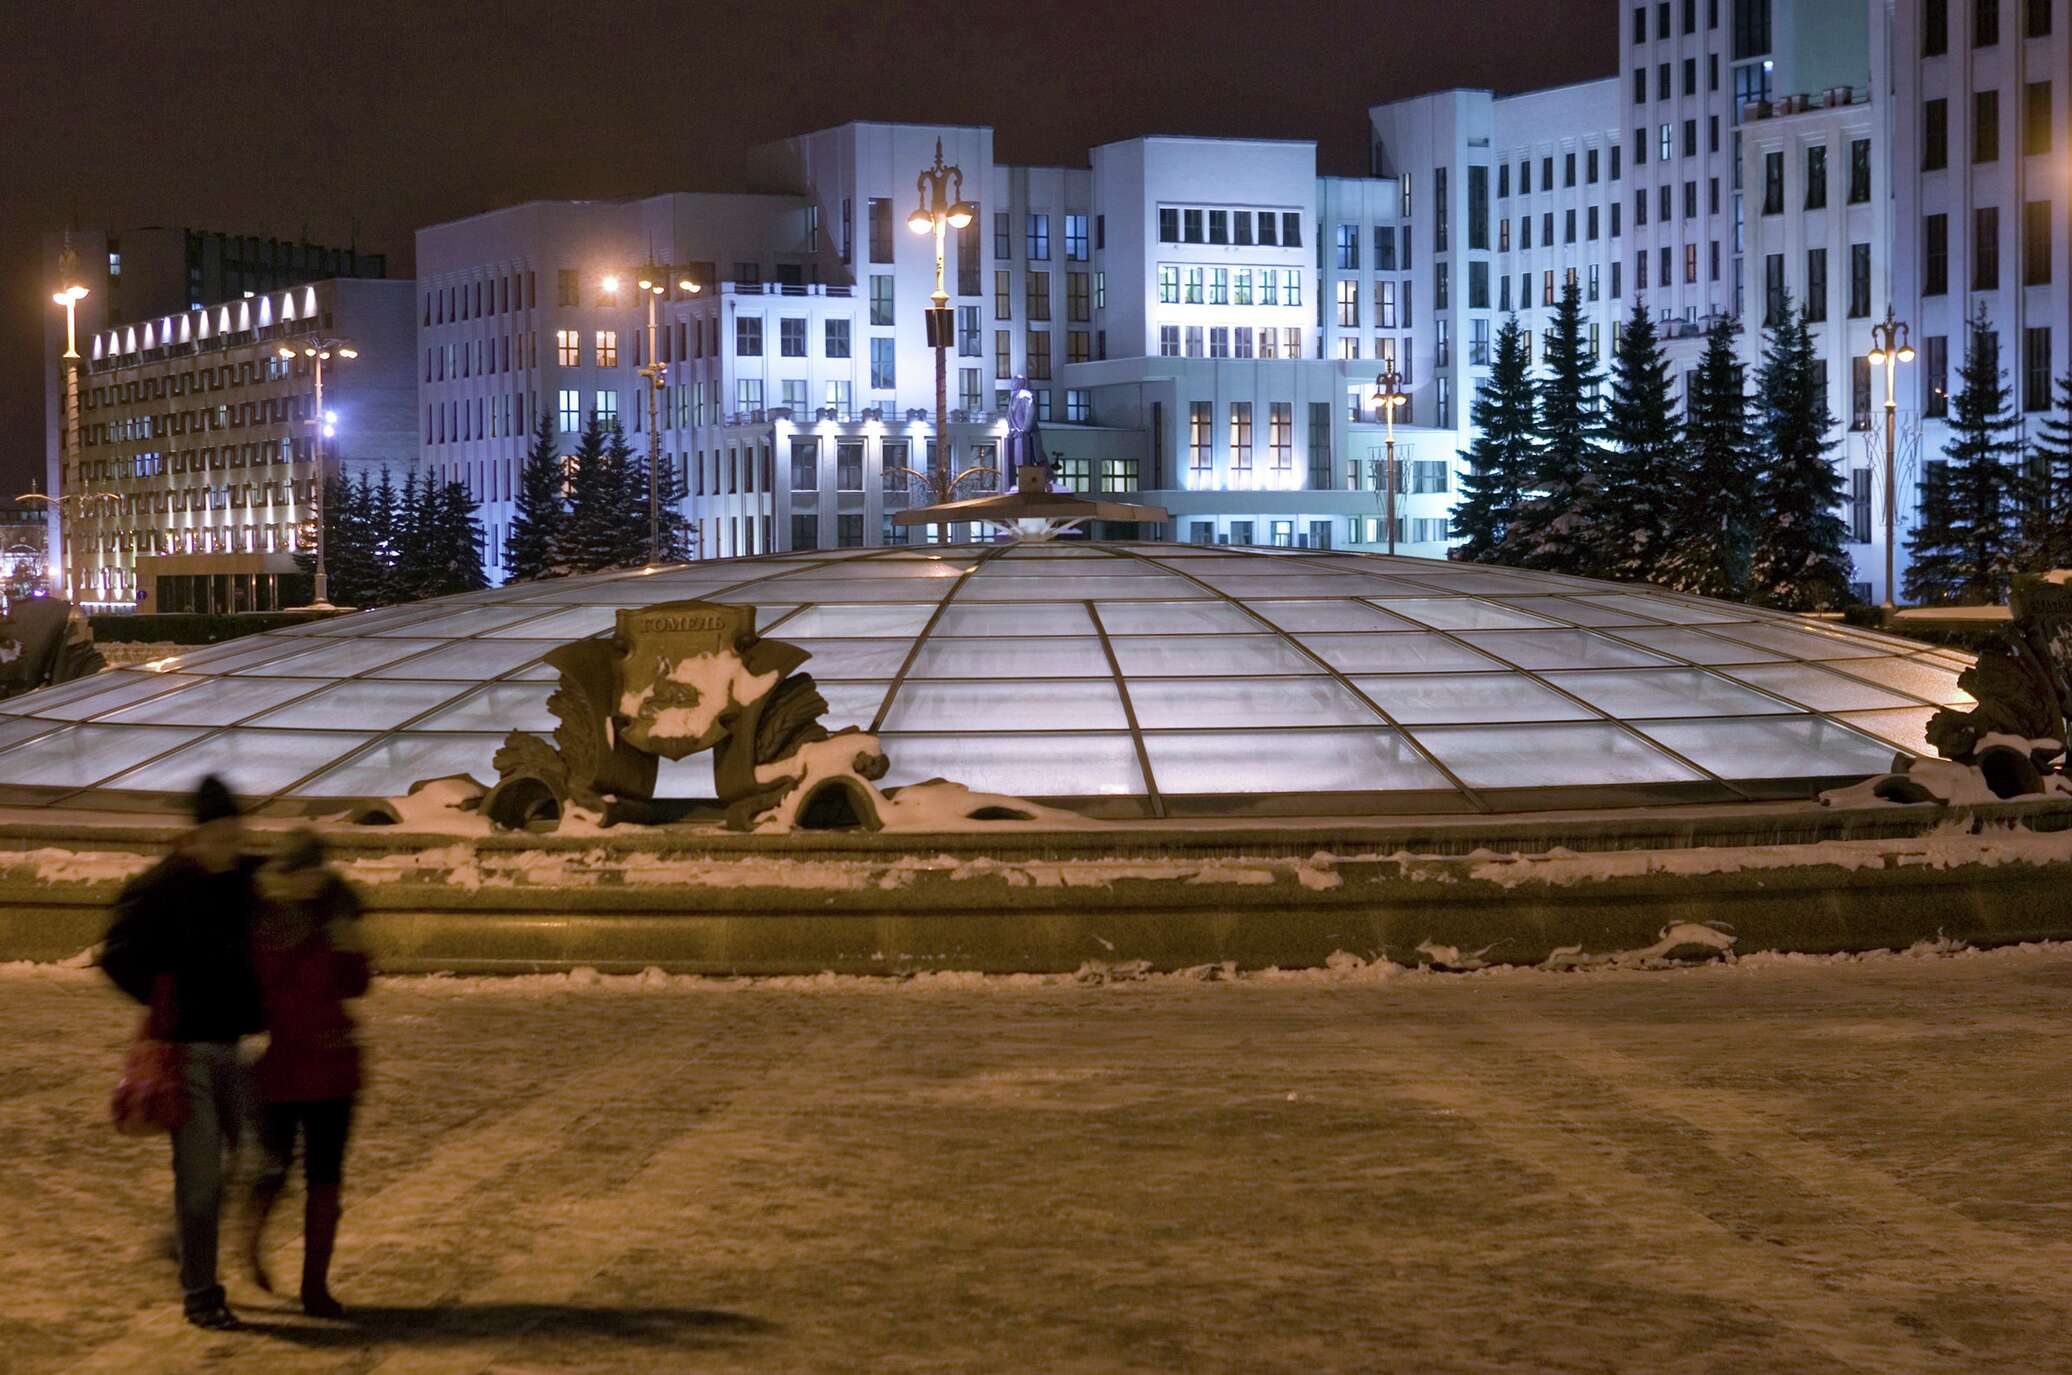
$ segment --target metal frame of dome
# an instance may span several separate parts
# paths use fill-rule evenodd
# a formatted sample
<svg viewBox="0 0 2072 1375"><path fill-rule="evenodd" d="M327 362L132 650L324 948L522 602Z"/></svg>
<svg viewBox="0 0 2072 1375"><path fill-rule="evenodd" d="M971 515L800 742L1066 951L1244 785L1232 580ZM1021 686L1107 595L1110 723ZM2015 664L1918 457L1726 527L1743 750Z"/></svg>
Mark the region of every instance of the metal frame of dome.
<svg viewBox="0 0 2072 1375"><path fill-rule="evenodd" d="M314 812L399 793L419 779L471 771L486 784L490 756L509 728L548 730L546 650L582 635L609 633L615 610L690 596L756 605L760 633L803 645L830 704L829 723L877 730L893 763L888 785L938 776L1110 818L1480 813L1796 798L1886 768L1895 749L1927 753L1920 730L1937 706L1970 701L1955 683L1969 657L1876 633L1639 586L1488 566L1343 551L1067 541L806 551L526 583L288 627L0 702L0 803L65 808L167 810L208 770L274 812ZM694 797L708 782L693 759L664 771L661 792Z"/></svg>

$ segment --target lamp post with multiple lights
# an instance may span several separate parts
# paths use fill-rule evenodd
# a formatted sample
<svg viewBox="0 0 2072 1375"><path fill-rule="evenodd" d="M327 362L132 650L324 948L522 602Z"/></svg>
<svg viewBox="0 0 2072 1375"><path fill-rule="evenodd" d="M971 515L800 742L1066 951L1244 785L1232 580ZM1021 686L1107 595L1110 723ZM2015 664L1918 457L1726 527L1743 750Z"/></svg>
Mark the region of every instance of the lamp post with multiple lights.
<svg viewBox="0 0 2072 1375"><path fill-rule="evenodd" d="M65 312L66 328L65 370L62 427L64 457L61 461L61 479L63 463L76 459L79 444L78 425L78 367L80 356L76 347L76 316L78 303L90 294L90 289L76 280L76 255L71 246L68 234L60 265L65 281L51 298ZM62 499L41 496L57 514L56 547L62 566L63 595L71 594L70 556L64 533L64 505Z"/></svg>
<svg viewBox="0 0 2072 1375"><path fill-rule="evenodd" d="M648 451L649 545L648 567L652 568L660 564L660 501L659 472L661 463L659 417L660 396L665 384L666 371L658 350L657 302L668 294L670 278L674 277L677 289L690 296L699 293L702 286L688 275L650 264L641 270L636 283L646 302L645 365L637 371L649 381L647 404ZM606 275L600 284L607 295L617 298L623 284L617 275Z"/></svg>
<svg viewBox="0 0 2072 1375"><path fill-rule="evenodd" d="M937 138L933 166L922 170L917 177L918 206L908 217L909 228L918 234L934 233L934 288L926 315L927 340L935 355L936 434L937 460L934 466L946 474L954 471L947 432L947 352L954 342L954 319L945 285L945 242L948 229L964 229L975 217L975 209L962 198L962 168L943 163L941 138ZM940 527L940 542L948 541L948 526Z"/></svg>
<svg viewBox="0 0 2072 1375"><path fill-rule="evenodd" d="M1912 362L1916 356L1908 337L1908 325L1897 320L1889 303L1886 319L1872 326L1873 347L1867 358L1872 366L1883 366L1886 380L1885 397L1884 507L1885 573L1883 608L1889 612L1895 608L1896 447L1896 369L1898 364Z"/></svg>
<svg viewBox="0 0 2072 1375"><path fill-rule="evenodd" d="M332 338L312 338L278 346L277 355L286 361L300 356L312 361L314 382L314 414L311 420L314 481L312 504L315 525L316 561L313 598L309 609L324 610L333 609L328 596L326 517L325 506L327 479L323 440L334 433L334 417L326 410L324 402L324 367L331 358L354 359L359 351L348 341Z"/></svg>
<svg viewBox="0 0 2072 1375"><path fill-rule="evenodd" d="M1396 551L1396 466L1394 452L1394 425L1396 409L1407 403L1408 398L1401 388L1402 379L1398 371L1392 366L1376 378L1376 390L1370 399L1386 424L1385 455L1383 466L1384 510L1386 526L1387 552L1393 556Z"/></svg>

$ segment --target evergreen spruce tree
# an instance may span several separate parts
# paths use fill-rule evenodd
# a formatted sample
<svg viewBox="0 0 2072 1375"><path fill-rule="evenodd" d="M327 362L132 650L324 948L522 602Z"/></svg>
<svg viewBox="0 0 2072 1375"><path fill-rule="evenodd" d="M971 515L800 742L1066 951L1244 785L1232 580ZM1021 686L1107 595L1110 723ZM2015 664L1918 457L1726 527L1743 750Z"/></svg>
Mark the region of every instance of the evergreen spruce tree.
<svg viewBox="0 0 2072 1375"><path fill-rule="evenodd" d="M2036 572L2072 567L2072 373L2058 382L2058 406L2041 421L2032 445L2025 487L2021 558L2023 569Z"/></svg>
<svg viewBox="0 0 2072 1375"><path fill-rule="evenodd" d="M1738 327L1732 319L1719 316L1709 329L1706 348L1692 382L1679 493L1672 507L1661 580L1681 591L1714 598L1739 599L1746 597L1754 535L1751 501L1759 464L1749 429L1749 403L1734 340Z"/></svg>
<svg viewBox="0 0 2072 1375"><path fill-rule="evenodd" d="M660 507L660 556L663 563L682 563L694 558L695 535L684 509L688 495L687 473L682 463L665 461L659 479Z"/></svg>
<svg viewBox="0 0 2072 1375"><path fill-rule="evenodd" d="M623 429L615 422L611 428L608 453L610 466L618 486L621 517L614 527L616 538L612 566L623 567L643 566L648 562L650 550L648 517L650 504L647 451L644 445L637 451L630 447Z"/></svg>
<svg viewBox="0 0 2072 1375"><path fill-rule="evenodd" d="M622 550L628 513L623 508L623 484L613 462L610 432L594 410L588 417L574 453L570 456L569 513L553 556L556 564L572 572L591 572L615 566Z"/></svg>
<svg viewBox="0 0 2072 1375"><path fill-rule="evenodd" d="M1758 436L1763 459L1755 487L1757 536L1751 562L1750 595L1758 603L1787 610L1808 611L1837 608L1849 602L1852 564L1844 550L1847 528L1838 511L1842 498L1842 478L1830 460L1827 436L1834 422L1826 406L1818 362L1804 314L1786 297L1781 320L1768 330L1764 355L1755 386Z"/></svg>
<svg viewBox="0 0 2072 1375"><path fill-rule="evenodd" d="M377 517L387 527L384 545L386 550L380 594L383 604L401 604L420 599L428 579L425 565L427 512L424 505L430 484L428 477L422 484L415 473L407 474L401 488L394 487L384 469L382 486L376 494L377 507L384 508Z"/></svg>
<svg viewBox="0 0 2072 1375"><path fill-rule="evenodd" d="M1656 327L1642 297L1636 296L1631 314L1620 330L1620 342L1610 370L1610 393L1604 407L1604 436L1608 443L1589 515L1603 553L1601 572L1623 580L1658 580L1666 556L1670 511L1681 474L1681 427L1673 400L1668 363L1662 353Z"/></svg>
<svg viewBox="0 0 2072 1375"><path fill-rule="evenodd" d="M424 515L420 529L422 545L417 562L418 582L414 590L416 597L435 597L480 590L489 584L482 562L483 534L476 507L464 483L448 482L442 485L427 484L423 494Z"/></svg>
<svg viewBox="0 0 2072 1375"><path fill-rule="evenodd" d="M331 600L339 606L371 606L379 583L379 556L370 526L371 487L364 471L355 483L339 481L326 501L339 517L331 529L326 555Z"/></svg>
<svg viewBox="0 0 2072 1375"><path fill-rule="evenodd" d="M1514 566L1588 575L1602 570L1601 545L1588 520L1597 506L1596 491L1602 459L1597 393L1602 378L1583 328L1579 289L1572 278L1563 289L1551 329L1546 330L1544 352L1546 373L1538 388L1539 444L1526 496L1504 533L1501 561Z"/></svg>
<svg viewBox="0 0 2072 1375"><path fill-rule="evenodd" d="M1523 332L1514 314L1504 321L1497 335L1491 372L1481 384L1471 405L1471 419L1478 436L1465 455L1469 466L1459 479L1463 496L1453 516L1454 530L1464 541L1450 552L1453 558L1479 562L1497 562L1504 544L1506 531L1535 472L1536 458L1534 386Z"/></svg>
<svg viewBox="0 0 2072 1375"><path fill-rule="evenodd" d="M514 512L504 543L504 563L508 579L523 580L542 578L564 570L556 566L554 553L568 518L566 499L567 472L556 443L551 418L542 416L534 433L532 445L522 463L514 503Z"/></svg>
<svg viewBox="0 0 2072 1375"><path fill-rule="evenodd" d="M2011 394L2000 369L1997 338L1983 312L1970 322L1959 388L1952 398L1944 461L1925 484L1921 520L1907 540L1911 562L1904 583L1907 598L1916 602L1973 604L2005 602L2017 555L2016 492L2021 481L2019 419L2011 404Z"/></svg>

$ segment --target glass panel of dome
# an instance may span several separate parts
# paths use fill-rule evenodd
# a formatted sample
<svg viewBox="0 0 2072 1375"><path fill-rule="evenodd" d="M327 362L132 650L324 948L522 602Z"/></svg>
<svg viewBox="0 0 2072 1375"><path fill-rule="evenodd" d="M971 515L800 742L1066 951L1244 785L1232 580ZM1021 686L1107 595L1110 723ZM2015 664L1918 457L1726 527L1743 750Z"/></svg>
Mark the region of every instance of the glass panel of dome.
<svg viewBox="0 0 2072 1375"><path fill-rule="evenodd" d="M1494 725L1419 728L1414 733L1419 741L1469 786L1479 788L1520 788L1702 781L1702 775L1611 723L1569 725Z"/></svg>
<svg viewBox="0 0 2072 1375"><path fill-rule="evenodd" d="M1247 600L1264 597L1283 598L1314 596L1343 596L1374 595L1382 592L1415 589L1378 587L1373 581L1312 572L1270 575L1250 574L1224 574L1204 577L1203 581L1227 596Z"/></svg>
<svg viewBox="0 0 2072 1375"><path fill-rule="evenodd" d="M1777 651L1785 657L1820 661L1888 652L1885 645L1841 633L1827 634L1764 622L1721 626L1719 634Z"/></svg>
<svg viewBox="0 0 2072 1375"><path fill-rule="evenodd" d="M557 723L545 704L555 686L547 683L507 683L491 684L439 710L409 728L415 730L482 731L504 732L513 729L550 733Z"/></svg>
<svg viewBox="0 0 2072 1375"><path fill-rule="evenodd" d="M1892 766L1892 746L1817 716L1796 716L1755 720L1712 720L1647 723L1637 728L1722 778L1749 779L1884 773Z"/></svg>
<svg viewBox="0 0 2072 1375"><path fill-rule="evenodd" d="M1354 682L1397 721L1406 725L1598 719L1592 711L1523 675L1496 673L1459 673L1434 675L1402 675L1359 678Z"/></svg>
<svg viewBox="0 0 2072 1375"><path fill-rule="evenodd" d="M1735 715L1792 713L1796 708L1715 674L1697 669L1662 669L1549 673L1548 680L1617 719L1667 718L1703 714Z"/></svg>
<svg viewBox="0 0 2072 1375"><path fill-rule="evenodd" d="M613 629L619 608L612 606L589 606L553 611L542 605L539 609L548 613L538 618L487 632L484 638L542 640L565 642L590 637Z"/></svg>
<svg viewBox="0 0 2072 1375"><path fill-rule="evenodd" d="M0 766L0 775L11 785L68 788L87 788L109 776L196 739L202 733L192 729L91 724L67 727L9 750Z"/></svg>
<svg viewBox="0 0 2072 1375"><path fill-rule="evenodd" d="M1128 722L1113 680L1067 679L1042 682L945 682L907 680L894 697L884 728L889 731L1128 730Z"/></svg>
<svg viewBox="0 0 2072 1375"><path fill-rule="evenodd" d="M1811 664L1777 664L1740 667L1732 671L1733 678L1772 691L1814 711L1835 711L1911 707L1913 703L1896 693L1852 679Z"/></svg>
<svg viewBox="0 0 2072 1375"><path fill-rule="evenodd" d="M1261 628L1258 622L1238 606L1219 601L1152 603L1102 602L1099 612L1103 627L1110 634L1132 634L1242 632L1256 632Z"/></svg>
<svg viewBox="0 0 2072 1375"><path fill-rule="evenodd" d="M1446 630L1481 630L1523 628L1546 628L1554 624L1542 618L1507 607L1466 597L1449 598L1399 599L1376 599L1377 605L1423 625Z"/></svg>
<svg viewBox="0 0 2072 1375"><path fill-rule="evenodd" d="M963 573L974 566L975 561L968 558L947 558L933 555L917 557L876 557L851 561L818 570L811 576L867 580L898 580L946 578Z"/></svg>
<svg viewBox="0 0 2072 1375"><path fill-rule="evenodd" d="M1358 730L1296 730L1246 736L1223 733L1158 733L1144 736L1152 772L1163 795L1441 790L1455 794L1452 784L1395 731L1384 727Z"/></svg>
<svg viewBox="0 0 2072 1375"><path fill-rule="evenodd" d="M890 684L884 681L826 681L816 677L815 683L829 707L821 722L832 731L851 726L869 730Z"/></svg>
<svg viewBox="0 0 2072 1375"><path fill-rule="evenodd" d="M654 796L667 799L712 799L717 795L713 774L713 753L706 751L678 761L659 760Z"/></svg>
<svg viewBox="0 0 2072 1375"><path fill-rule="evenodd" d="M374 738L371 734L351 732L305 732L241 729L227 731L106 781L102 786L110 789L184 793L192 790L207 773L217 772L234 793L245 797L271 796Z"/></svg>
<svg viewBox="0 0 2072 1375"><path fill-rule="evenodd" d="M444 646L446 642L435 640L382 640L353 638L349 640L333 639L286 659L272 659L229 670L244 676L285 676L335 678L359 674L400 659Z"/></svg>
<svg viewBox="0 0 2072 1375"><path fill-rule="evenodd" d="M1076 797L1146 794L1133 738L1127 733L1043 733L1031 734L940 735L888 734L881 737L891 765L883 784L894 786L937 778L953 779L977 791L1024 797Z"/></svg>
<svg viewBox="0 0 2072 1375"><path fill-rule="evenodd" d="M334 616L313 624L314 633L329 636L343 635L357 637L402 630L411 624L441 615L441 609L412 603L400 606L376 608L343 616Z"/></svg>
<svg viewBox="0 0 2072 1375"><path fill-rule="evenodd" d="M1564 622L1587 627L1611 627L1659 623L1634 614L1605 606L1602 602L1579 598L1543 596L1509 596L1502 599L1504 604L1522 609L1558 622Z"/></svg>
<svg viewBox="0 0 2072 1375"><path fill-rule="evenodd" d="M267 633L218 645L181 650L169 658L166 668L215 674L236 672L252 666L330 647L330 640L313 637L290 637Z"/></svg>
<svg viewBox="0 0 2072 1375"><path fill-rule="evenodd" d="M1664 659L1585 630L1461 632L1461 638L1517 666L1533 670L1577 668L1658 666L1666 663Z"/></svg>
<svg viewBox="0 0 2072 1375"><path fill-rule="evenodd" d="M1689 603L1645 593L1593 594L1577 593L1577 599L1591 604L1628 612L1656 621L1674 624L1698 624L1752 620L1757 612L1716 604Z"/></svg>
<svg viewBox="0 0 2072 1375"><path fill-rule="evenodd" d="M365 675L374 678L400 678L433 679L476 682L495 677L532 660L547 650L544 645L533 641L483 639L455 642L432 652L380 667Z"/></svg>
<svg viewBox="0 0 2072 1375"><path fill-rule="evenodd" d="M1941 705L1970 705L1976 700L1958 685L1958 672L1927 660L1890 657L1833 660L1828 666L1832 670L1904 692L1929 703Z"/></svg>
<svg viewBox="0 0 2072 1375"><path fill-rule="evenodd" d="M905 640L787 638L787 642L807 650L812 658L802 667L817 678L891 678L898 674L912 646Z"/></svg>
<svg viewBox="0 0 2072 1375"><path fill-rule="evenodd" d="M896 604L842 605L824 604L809 607L784 623L778 638L789 639L795 636L874 637L916 636L925 628L935 609L932 604Z"/></svg>
<svg viewBox="0 0 2072 1375"><path fill-rule="evenodd" d="M1939 709L1922 706L1846 713L1841 719L1916 754L1933 756L1938 753L1926 739L1925 732L1928 723Z"/></svg>
<svg viewBox="0 0 2072 1375"><path fill-rule="evenodd" d="M404 626L371 631L378 638L398 635L457 638L481 634L528 620L538 620L552 613L544 606L506 606L471 607L451 614L417 619Z"/></svg>
<svg viewBox="0 0 2072 1375"><path fill-rule="evenodd" d="M305 680L274 678L205 678L175 693L141 702L111 715L110 720L128 724L227 726L312 691L319 685Z"/></svg>
<svg viewBox="0 0 2072 1375"><path fill-rule="evenodd" d="M1088 635L1094 629L1083 605L1075 603L1018 603L1010 606L965 604L960 602L945 607L934 631L933 636L1019 636Z"/></svg>
<svg viewBox="0 0 2072 1375"><path fill-rule="evenodd" d="M37 737L58 728L47 722L19 718L0 720L0 749Z"/></svg>
<svg viewBox="0 0 2072 1375"><path fill-rule="evenodd" d="M1418 591L1440 590L1466 594L1532 593L1545 590L1545 584L1534 578L1523 578L1500 573L1468 571L1438 560L1429 560L1424 566L1414 569L1391 568L1391 573L1413 583Z"/></svg>
<svg viewBox="0 0 2072 1375"><path fill-rule="evenodd" d="M560 675L559 670L548 664L542 662L524 666L507 675L505 681L558 681Z"/></svg>
<svg viewBox="0 0 2072 1375"><path fill-rule="evenodd" d="M717 601L747 605L767 605L782 602L879 602L933 605L957 585L955 579L869 580L829 577L799 577L753 585L710 598ZM626 603L641 606L646 602Z"/></svg>
<svg viewBox="0 0 2072 1375"><path fill-rule="evenodd" d="M1154 562L1094 554L1074 563L1045 562L1022 557L1019 550L1009 555L979 565L978 577L985 580L1014 577L1054 578L1062 575L1085 576L1172 576L1167 570Z"/></svg>
<svg viewBox="0 0 2072 1375"><path fill-rule="evenodd" d="M1267 635L1227 635L1204 637L1112 637L1110 642L1123 674L1129 678L1167 676L1223 676L1235 674L1316 674L1317 664L1284 639Z"/></svg>
<svg viewBox="0 0 2072 1375"><path fill-rule="evenodd" d="M99 690L55 703L39 704L36 715L53 720L82 720L103 714L185 685L204 683L210 680L188 675L166 674L124 669L93 675L90 680Z"/></svg>
<svg viewBox="0 0 2072 1375"><path fill-rule="evenodd" d="M1112 677L1110 666L1097 638L976 639L944 639L931 637L922 647L909 676L917 678L1002 678Z"/></svg>
<svg viewBox="0 0 2072 1375"><path fill-rule="evenodd" d="M1395 634L1316 634L1300 636L1302 643L1317 653L1329 666L1347 673L1484 672L1498 667L1489 658L1450 638L1427 632Z"/></svg>
<svg viewBox="0 0 2072 1375"><path fill-rule="evenodd" d="M425 683L346 680L256 718L251 724L275 728L319 728L347 726L372 729L389 729L458 697L464 686L457 683Z"/></svg>
<svg viewBox="0 0 2072 1375"><path fill-rule="evenodd" d="M1414 630L1419 628L1413 623L1359 601L1318 600L1310 601L1285 601L1255 600L1245 604L1277 626L1290 632L1337 631Z"/></svg>
<svg viewBox="0 0 2072 1375"><path fill-rule="evenodd" d="M369 748L297 789L298 796L382 798L405 795L412 783L466 773L485 786L493 785L498 777L492 758L504 741L504 733L473 735L418 733L399 733L380 738Z"/></svg>
<svg viewBox="0 0 2072 1375"><path fill-rule="evenodd" d="M1130 685L1132 705L1142 730L1347 725L1377 726L1381 718L1332 677L1155 679L1134 680ZM1255 738L1250 742L1254 748L1271 751L1271 741Z"/></svg>
<svg viewBox="0 0 2072 1375"><path fill-rule="evenodd" d="M1735 640L1718 637L1702 630L1680 627L1623 627L1613 633L1654 649L1700 664L1742 664L1780 661L1786 656Z"/></svg>
<svg viewBox="0 0 2072 1375"><path fill-rule="evenodd" d="M1174 576L1093 576L1066 575L1040 579L1012 578L989 579L974 577L959 595L959 600L977 602L1027 599L1040 600L1137 600L1151 598L1196 599L1210 595L1185 579Z"/></svg>

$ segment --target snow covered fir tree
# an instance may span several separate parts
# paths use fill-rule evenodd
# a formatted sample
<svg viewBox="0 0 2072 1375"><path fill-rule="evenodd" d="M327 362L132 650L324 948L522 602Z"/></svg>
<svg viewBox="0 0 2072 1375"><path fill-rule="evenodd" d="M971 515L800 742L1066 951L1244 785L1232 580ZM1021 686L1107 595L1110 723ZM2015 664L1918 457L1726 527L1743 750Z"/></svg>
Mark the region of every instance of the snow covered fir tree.
<svg viewBox="0 0 2072 1375"><path fill-rule="evenodd" d="M465 485L453 481L439 486L410 475L399 490L385 468L378 483L363 473L356 483L334 478L327 483L325 505L326 561L331 601L338 606L360 607L387 605L485 588L489 582L482 562L483 531ZM316 562L313 548L297 553L298 566L313 573Z"/></svg>
<svg viewBox="0 0 2072 1375"><path fill-rule="evenodd" d="M1631 314L1621 329L1603 408L1603 447L1589 515L1602 552L1598 568L1604 575L1623 580L1654 580L1667 551L1670 507L1683 469L1682 428L1676 412L1668 366L1644 296L1636 296Z"/></svg>
<svg viewBox="0 0 2072 1375"><path fill-rule="evenodd" d="M1851 601L1851 564L1845 549L1847 528L1840 514L1843 479L1829 456L1832 446L1827 437L1835 422L1827 407L1820 364L1803 310L1785 296L1777 317L1766 330L1763 359L1755 381L1756 428L1762 460L1753 488L1757 532L1751 558L1750 596L1760 604L1791 611L1836 611Z"/></svg>
<svg viewBox="0 0 2072 1375"><path fill-rule="evenodd" d="M1934 604L1980 604L2004 601L2018 558L2017 501L2024 476L2020 424L2000 365L1997 335L1982 313L1968 323L1966 349L1950 408L1950 441L1941 460L1929 463L1923 480L1920 519L1908 542L1911 561L1904 583L1909 600Z"/></svg>
<svg viewBox="0 0 2072 1375"><path fill-rule="evenodd" d="M1681 465L1675 475L1664 556L1656 580L1681 591L1730 600L1746 596L1757 515L1748 497L1760 464L1750 432L1745 373L1736 349L1737 327L1730 318L1720 317L1708 329L1706 348L1690 382Z"/></svg>
<svg viewBox="0 0 2072 1375"><path fill-rule="evenodd" d="M1478 436L1465 455L1459 482L1462 498L1453 515L1453 530L1462 541L1450 553L1456 559L1491 563L1499 558L1518 505L1534 477L1537 455L1535 391L1525 333L1514 314L1506 317L1496 337L1491 371L1471 402L1471 419Z"/></svg>
<svg viewBox="0 0 2072 1375"><path fill-rule="evenodd" d="M1601 376L1584 333L1578 285L1571 277L1562 290L1552 326L1545 335L1545 374L1537 389L1538 442L1526 491L1506 529L1495 561L1533 569L1574 573L1598 573L1606 561L1590 516L1596 508L1603 463L1598 393Z"/></svg>

